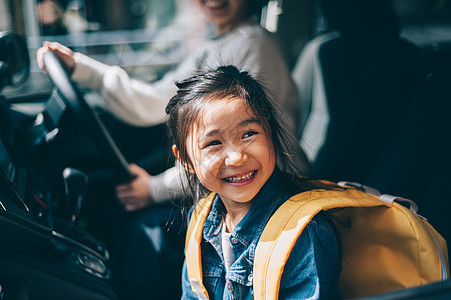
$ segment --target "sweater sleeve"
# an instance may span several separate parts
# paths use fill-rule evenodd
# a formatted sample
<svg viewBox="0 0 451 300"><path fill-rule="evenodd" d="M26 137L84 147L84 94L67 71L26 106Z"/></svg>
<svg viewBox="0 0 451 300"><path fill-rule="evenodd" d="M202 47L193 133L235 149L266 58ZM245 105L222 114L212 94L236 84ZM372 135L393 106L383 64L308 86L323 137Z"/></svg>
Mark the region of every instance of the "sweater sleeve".
<svg viewBox="0 0 451 300"><path fill-rule="evenodd" d="M175 166L156 176L152 176L149 182L150 191L152 199L157 203L168 201L168 200L180 197L183 193L181 180L182 176L181 176L177 166Z"/></svg>
<svg viewBox="0 0 451 300"><path fill-rule="evenodd" d="M163 123L166 118L165 108L170 99L176 92L175 82L180 79L193 70L192 60L188 59L174 71L168 73L160 80L153 83L147 83L130 77L125 70L117 66L109 66L80 53L75 54L76 65L72 75L72 79L87 88L99 91L103 98L108 108L118 117L129 124L137 126L151 126Z"/></svg>

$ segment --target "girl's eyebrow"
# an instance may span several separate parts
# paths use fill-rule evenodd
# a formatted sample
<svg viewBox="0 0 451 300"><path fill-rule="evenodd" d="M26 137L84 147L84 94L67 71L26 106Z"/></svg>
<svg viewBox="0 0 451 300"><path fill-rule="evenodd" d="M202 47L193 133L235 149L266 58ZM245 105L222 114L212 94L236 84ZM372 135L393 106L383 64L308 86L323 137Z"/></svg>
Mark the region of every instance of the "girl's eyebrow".
<svg viewBox="0 0 451 300"><path fill-rule="evenodd" d="M214 136L218 134L221 130L219 129L216 129L212 130L208 132L201 137L201 139L204 138Z"/></svg>
<svg viewBox="0 0 451 300"><path fill-rule="evenodd" d="M261 124L261 122L256 119L249 119L247 120L242 121L238 124L241 126L245 126L249 124L258 123L256 124Z"/></svg>

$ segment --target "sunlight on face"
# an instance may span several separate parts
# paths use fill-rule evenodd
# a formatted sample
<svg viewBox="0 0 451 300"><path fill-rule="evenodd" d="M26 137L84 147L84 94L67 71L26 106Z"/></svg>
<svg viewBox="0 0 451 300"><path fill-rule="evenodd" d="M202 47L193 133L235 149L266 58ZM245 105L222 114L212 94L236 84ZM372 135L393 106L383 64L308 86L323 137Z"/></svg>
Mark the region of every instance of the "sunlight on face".
<svg viewBox="0 0 451 300"><path fill-rule="evenodd" d="M187 140L187 152L193 164L194 170L198 178L206 188L219 194L224 202L250 202L273 173L275 166L275 154L272 142L260 123L253 113L249 105L243 100L239 98L227 98L210 102L200 114L200 121L193 129Z"/></svg>

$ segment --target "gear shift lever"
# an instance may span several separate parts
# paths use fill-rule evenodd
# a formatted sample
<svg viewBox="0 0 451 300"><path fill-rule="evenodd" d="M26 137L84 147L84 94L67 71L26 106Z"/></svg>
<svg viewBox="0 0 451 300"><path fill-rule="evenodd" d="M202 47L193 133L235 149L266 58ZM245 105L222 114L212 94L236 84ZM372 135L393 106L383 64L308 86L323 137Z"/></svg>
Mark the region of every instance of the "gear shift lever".
<svg viewBox="0 0 451 300"><path fill-rule="evenodd" d="M92 236L88 233L81 230L73 230L74 225L80 213L81 208L87 192L88 184L88 177L83 171L68 167L63 170L63 179L65 188L65 192L69 209L70 219L66 229L66 233L67 237L59 233L55 233L58 237L63 238L66 242L70 241L76 245L76 247L86 247L83 249L96 253L97 256L104 261L108 260L109 256L109 253L104 244Z"/></svg>
<svg viewBox="0 0 451 300"><path fill-rule="evenodd" d="M76 169L68 167L64 169L63 174L64 183L65 187L65 191L70 209L71 217L67 229L68 234L71 232L75 222L79 215L81 209L82 203L85 197L87 190L88 182L88 178L86 174Z"/></svg>

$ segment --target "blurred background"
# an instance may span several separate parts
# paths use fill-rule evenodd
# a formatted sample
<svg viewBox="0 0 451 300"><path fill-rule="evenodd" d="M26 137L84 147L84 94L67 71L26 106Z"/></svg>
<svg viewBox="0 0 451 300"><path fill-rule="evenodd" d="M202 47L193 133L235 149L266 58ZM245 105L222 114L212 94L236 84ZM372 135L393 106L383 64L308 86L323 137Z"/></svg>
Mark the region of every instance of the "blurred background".
<svg viewBox="0 0 451 300"><path fill-rule="evenodd" d="M51 92L51 86L46 77L37 67L34 54L44 40L58 41L105 63L122 66L133 76L148 81L158 79L178 62L203 39L212 33L196 9L196 1L190 0L0 0L0 31L11 30L26 36L31 58L31 80L19 89L8 89L3 92L9 98L17 96L22 98L31 93L45 97ZM293 66L301 50L308 40L329 29L315 0L279 0L270 2L263 12L261 22L267 29L276 33L282 42L289 64ZM449 47L451 40L451 0L392 0L401 23L402 36L418 45L433 45L437 47Z"/></svg>

